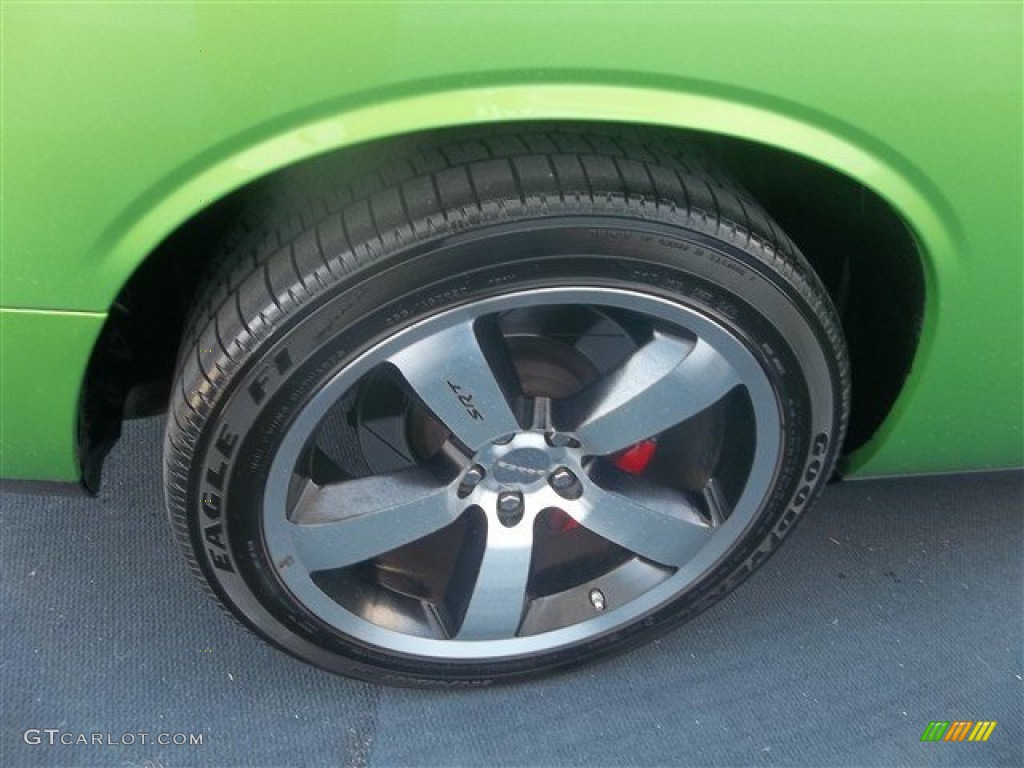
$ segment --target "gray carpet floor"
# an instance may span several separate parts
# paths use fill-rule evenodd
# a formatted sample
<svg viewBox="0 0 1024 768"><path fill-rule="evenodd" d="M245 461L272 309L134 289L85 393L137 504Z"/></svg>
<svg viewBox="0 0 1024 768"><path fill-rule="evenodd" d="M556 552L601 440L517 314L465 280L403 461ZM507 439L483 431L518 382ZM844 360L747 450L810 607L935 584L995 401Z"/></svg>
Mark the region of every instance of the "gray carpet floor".
<svg viewBox="0 0 1024 768"><path fill-rule="evenodd" d="M435 765L1024 766L1022 631L1024 600L1024 475L1020 472L848 483L830 487L781 552L734 594L677 632L636 652L579 671L526 684L467 692L385 689L331 676L270 649L229 620L195 585L175 550L161 507L158 421L131 423L108 464L105 489L100 499L0 495L0 677L0 766L431 766ZM73 745L25 743L26 729L112 734L196 733L203 745ZM931 720L998 720L987 743L921 743L920 735Z"/></svg>

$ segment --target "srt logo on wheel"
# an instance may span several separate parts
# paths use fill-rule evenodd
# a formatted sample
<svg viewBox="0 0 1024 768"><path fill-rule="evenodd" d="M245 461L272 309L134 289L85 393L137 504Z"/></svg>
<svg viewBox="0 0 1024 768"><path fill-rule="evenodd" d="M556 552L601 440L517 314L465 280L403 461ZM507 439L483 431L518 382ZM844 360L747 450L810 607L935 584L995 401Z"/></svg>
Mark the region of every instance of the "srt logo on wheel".
<svg viewBox="0 0 1024 768"><path fill-rule="evenodd" d="M484 421L482 413L475 407L472 394L467 392L459 385L450 380L446 380L447 384L456 396L468 414L475 420Z"/></svg>

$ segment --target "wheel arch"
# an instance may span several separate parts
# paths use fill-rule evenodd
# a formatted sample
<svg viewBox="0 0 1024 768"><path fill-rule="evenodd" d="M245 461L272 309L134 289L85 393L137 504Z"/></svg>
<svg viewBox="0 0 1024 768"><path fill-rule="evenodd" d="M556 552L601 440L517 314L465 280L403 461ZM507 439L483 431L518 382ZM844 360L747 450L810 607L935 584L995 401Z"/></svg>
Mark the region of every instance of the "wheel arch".
<svg viewBox="0 0 1024 768"><path fill-rule="evenodd" d="M808 204L778 191L779 173L806 197L838 203L813 211L824 218L818 232L790 233L819 271L832 259L824 231L835 225L848 232L870 221L864 245L879 244L866 273L888 263L894 267L898 309L892 314L890 296L868 296L869 318L855 321L856 330L866 333L894 319L903 326L902 351L881 362L882 402L868 403L867 415L853 418L847 448L855 464L886 437L914 380L912 364L926 354L933 331L938 272L956 269L957 223L943 196L913 164L893 149L832 117L787 104L764 105L754 93L709 94L707 88L640 89L615 85L546 85L530 84L427 93L279 120L207 150L149 189L108 228L89 256L96 280L110 287L108 319L87 368L80 408L78 443L83 482L96 491L103 458L119 434L121 418L159 411L170 379L185 307L196 286L195 272L211 254L202 252L203 237L229 217L252 186L296 165L425 132L454 132L485 124L514 127L535 122L566 124L601 122L663 128L709 146L759 198L773 189L778 201L766 206L787 230L805 218ZM848 301L851 290L876 291L878 280L844 281L842 265L828 287L837 303ZM192 257L187 265L176 263L184 244ZM168 272L175 273L176 291L167 292ZM864 372L880 362L862 358ZM862 306L863 296L853 295L854 306Z"/></svg>

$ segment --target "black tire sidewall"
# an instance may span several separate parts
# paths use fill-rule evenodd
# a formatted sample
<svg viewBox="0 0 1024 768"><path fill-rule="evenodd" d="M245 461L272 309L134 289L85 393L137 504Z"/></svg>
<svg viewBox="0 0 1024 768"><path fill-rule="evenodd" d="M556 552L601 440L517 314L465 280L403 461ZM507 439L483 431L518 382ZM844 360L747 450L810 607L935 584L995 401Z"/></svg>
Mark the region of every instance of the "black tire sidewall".
<svg viewBox="0 0 1024 768"><path fill-rule="evenodd" d="M194 452L186 513L193 550L212 588L245 623L283 650L330 670L371 680L410 685L473 685L565 667L639 643L699 613L732 589L772 552L817 492L834 460L842 421L837 349L798 280L768 264L772 254L762 243L734 242L693 222L690 226L594 214L500 223L440 237L378 255L372 267L347 277L282 319L217 395ZM783 427L782 451L774 486L762 509L735 546L691 588L629 625L576 645L528 656L480 662L407 657L367 646L329 627L298 603L277 579L263 542L261 516L263 487L278 444L305 403L339 371L372 345L423 319L456 306L507 293L556 286L620 288L649 294L703 313L738 336L761 363L777 395Z"/></svg>

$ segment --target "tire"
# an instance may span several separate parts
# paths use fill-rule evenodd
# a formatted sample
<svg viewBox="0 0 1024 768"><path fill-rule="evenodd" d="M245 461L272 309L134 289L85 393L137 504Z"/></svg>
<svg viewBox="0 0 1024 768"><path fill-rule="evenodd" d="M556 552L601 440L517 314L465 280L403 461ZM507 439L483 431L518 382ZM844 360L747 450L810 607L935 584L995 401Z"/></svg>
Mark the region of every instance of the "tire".
<svg viewBox="0 0 1024 768"><path fill-rule="evenodd" d="M842 442L849 405L848 362L835 311L812 269L756 202L701 155L661 134L525 129L418 146L346 183L335 176L302 187L231 245L195 308L180 358L165 440L165 494L173 528L191 566L233 616L274 645L324 669L371 681L413 686L475 686L566 668L643 642L702 612L736 586L780 544L829 476Z"/></svg>

